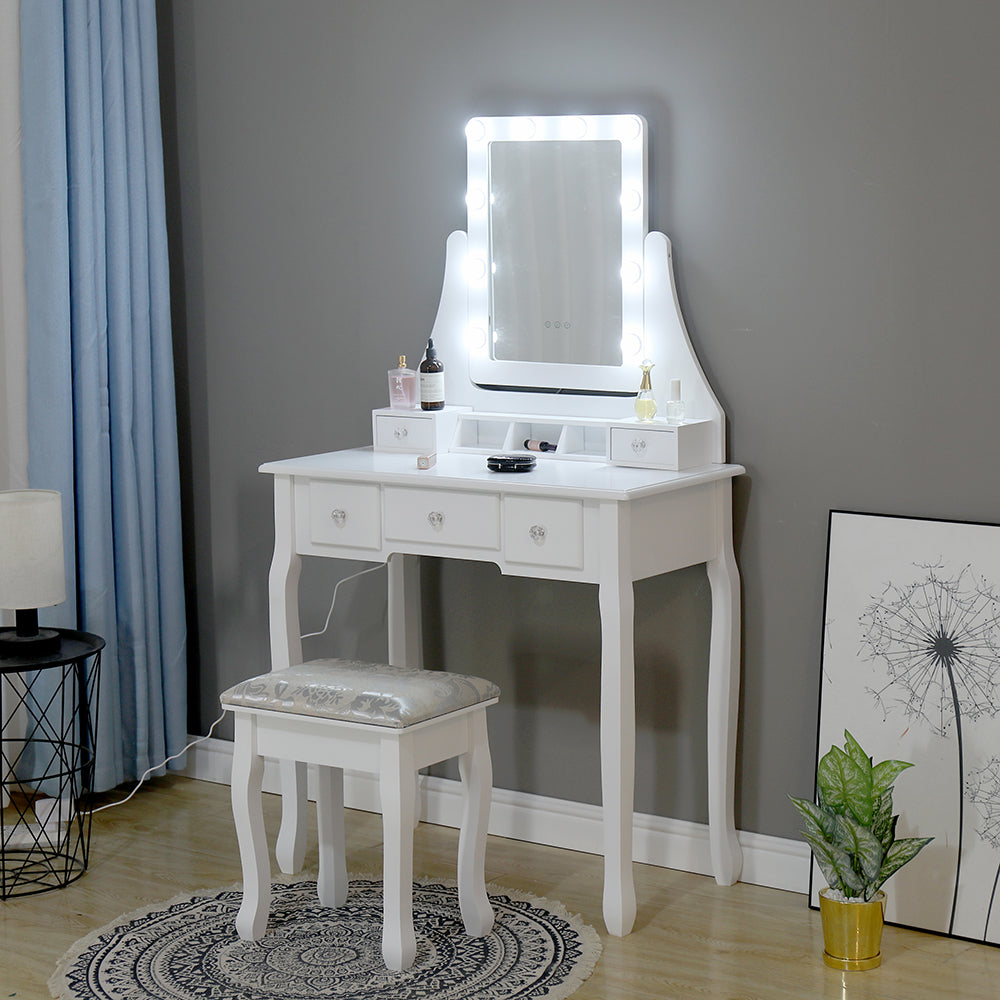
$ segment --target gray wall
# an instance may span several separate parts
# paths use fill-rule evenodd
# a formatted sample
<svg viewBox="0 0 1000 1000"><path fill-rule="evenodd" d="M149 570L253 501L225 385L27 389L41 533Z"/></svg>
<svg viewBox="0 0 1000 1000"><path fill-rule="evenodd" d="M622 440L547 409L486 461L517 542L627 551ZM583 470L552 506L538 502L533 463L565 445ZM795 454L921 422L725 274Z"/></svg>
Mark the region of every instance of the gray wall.
<svg viewBox="0 0 1000 1000"><path fill-rule="evenodd" d="M267 666L266 578L272 540L269 480L254 470L265 460L366 443L371 409L385 400L385 373L401 350L416 357L435 314L447 233L464 225L464 121L476 114L634 111L648 118L651 136L651 225L672 237L681 304L701 361L730 419L730 457L749 469L736 486L737 540L745 610L737 821L742 829L792 837L797 826L784 794L811 792L817 715L827 514L832 508L987 521L1000 520L993 410L1000 363L995 237L1000 230L998 122L1000 6L974 0L462 0L175 0L160 7L182 434L184 438L194 690L191 728L202 733L217 713L217 690ZM425 646L449 668L482 671L503 684L506 698L492 728L497 785L598 801L596 588L501 577L491 566L426 560ZM710 606L704 570L698 567L637 585L639 725L637 809L698 821L706 820L703 706ZM329 653L384 655L384 581L376 574L341 590ZM329 602L333 565L305 569L306 627L319 627Z"/></svg>

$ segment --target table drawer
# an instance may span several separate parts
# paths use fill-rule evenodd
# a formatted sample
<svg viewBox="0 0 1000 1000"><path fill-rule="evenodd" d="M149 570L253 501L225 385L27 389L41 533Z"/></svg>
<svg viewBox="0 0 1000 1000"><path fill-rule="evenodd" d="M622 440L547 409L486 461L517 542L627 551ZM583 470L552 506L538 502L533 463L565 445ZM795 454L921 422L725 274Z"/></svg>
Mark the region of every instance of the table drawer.
<svg viewBox="0 0 1000 1000"><path fill-rule="evenodd" d="M508 562L579 569L584 566L583 506L581 501L516 497L506 497L503 502L504 556Z"/></svg>
<svg viewBox="0 0 1000 1000"><path fill-rule="evenodd" d="M312 481L300 488L308 489L308 510L309 540L314 543L377 549L381 546L379 497L379 487L375 485L320 481Z"/></svg>
<svg viewBox="0 0 1000 1000"><path fill-rule="evenodd" d="M499 546L499 498L495 496L463 492L387 487L384 491L385 538L392 540L498 550Z"/></svg>

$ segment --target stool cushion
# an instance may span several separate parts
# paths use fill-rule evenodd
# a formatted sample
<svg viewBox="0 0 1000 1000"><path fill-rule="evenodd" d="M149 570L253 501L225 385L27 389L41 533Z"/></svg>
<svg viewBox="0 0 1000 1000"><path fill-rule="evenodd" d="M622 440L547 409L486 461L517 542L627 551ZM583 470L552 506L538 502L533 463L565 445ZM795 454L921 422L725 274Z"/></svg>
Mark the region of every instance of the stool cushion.
<svg viewBox="0 0 1000 1000"><path fill-rule="evenodd" d="M500 689L490 681L472 676L449 672L408 668L344 659L319 659L241 681L221 694L220 699L225 707L244 707L395 728L405 728L426 720L499 698Z"/></svg>

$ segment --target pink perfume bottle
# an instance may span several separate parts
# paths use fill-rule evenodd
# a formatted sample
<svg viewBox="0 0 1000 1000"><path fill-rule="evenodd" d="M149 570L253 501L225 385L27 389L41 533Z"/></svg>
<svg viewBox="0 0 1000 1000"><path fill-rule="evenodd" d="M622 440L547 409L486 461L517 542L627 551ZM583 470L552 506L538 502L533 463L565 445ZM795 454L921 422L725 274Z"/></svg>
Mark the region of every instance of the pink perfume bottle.
<svg viewBox="0 0 1000 1000"><path fill-rule="evenodd" d="M406 367L406 356L400 354L397 367L388 371L389 397L389 406L394 409L416 409L419 405L419 397L417 373Z"/></svg>

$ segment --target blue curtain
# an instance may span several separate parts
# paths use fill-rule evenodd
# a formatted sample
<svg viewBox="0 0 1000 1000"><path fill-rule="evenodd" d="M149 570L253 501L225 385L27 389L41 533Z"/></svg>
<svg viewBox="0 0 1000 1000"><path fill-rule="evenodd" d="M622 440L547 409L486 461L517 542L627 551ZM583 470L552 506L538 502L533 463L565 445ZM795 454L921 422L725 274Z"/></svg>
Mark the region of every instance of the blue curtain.
<svg viewBox="0 0 1000 1000"><path fill-rule="evenodd" d="M95 784L98 791L135 778L184 746L186 730L186 644L181 545L181 530L154 0L21 0L22 148L28 314L29 482L32 488L59 489L63 495L69 602L40 615L48 623L84 629L106 638L100 693Z"/></svg>

